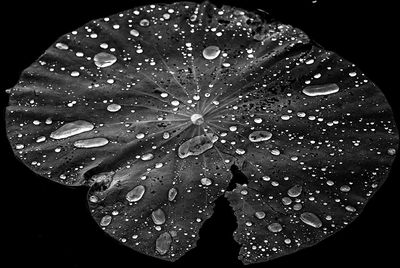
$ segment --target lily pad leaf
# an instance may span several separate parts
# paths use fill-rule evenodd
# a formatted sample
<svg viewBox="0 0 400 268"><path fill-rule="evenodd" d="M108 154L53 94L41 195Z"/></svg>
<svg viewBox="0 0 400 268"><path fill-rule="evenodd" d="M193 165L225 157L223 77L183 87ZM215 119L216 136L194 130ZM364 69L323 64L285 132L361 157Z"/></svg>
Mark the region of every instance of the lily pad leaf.
<svg viewBox="0 0 400 268"><path fill-rule="evenodd" d="M89 186L88 199L90 213L101 228L124 245L149 256L174 261L196 246L201 226L213 213L214 201L221 196L227 197L239 221L234 237L242 246L239 258L245 263L262 262L316 244L353 221L386 178L398 147L398 134L390 107L381 91L353 64L312 42L304 32L266 17L262 12L251 12L228 6L217 7L207 2L201 4L183 2L164 5L149 5L131 9L105 18L93 20L80 28L60 37L43 55L23 72L19 81L10 91L10 99L6 114L7 134L16 156L34 172L59 183L74 186ZM232 165L238 166L249 182L230 189Z"/></svg>

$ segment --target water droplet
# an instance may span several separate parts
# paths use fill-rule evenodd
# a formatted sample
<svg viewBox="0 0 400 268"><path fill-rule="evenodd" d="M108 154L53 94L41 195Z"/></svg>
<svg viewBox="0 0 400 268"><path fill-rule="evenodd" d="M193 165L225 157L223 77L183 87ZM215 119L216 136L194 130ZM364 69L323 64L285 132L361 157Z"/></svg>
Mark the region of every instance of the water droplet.
<svg viewBox="0 0 400 268"><path fill-rule="evenodd" d="M142 185L138 185L126 194L126 199L130 202L136 202L140 200L143 196L145 192L145 187Z"/></svg>
<svg viewBox="0 0 400 268"><path fill-rule="evenodd" d="M172 242L172 240L171 236L168 232L164 232L157 238L156 243L156 250L159 254L164 255L168 252L169 249Z"/></svg>
<svg viewBox="0 0 400 268"><path fill-rule="evenodd" d="M133 29L130 31L130 34L135 37L138 37L139 36L139 32L137 30Z"/></svg>
<svg viewBox="0 0 400 268"><path fill-rule="evenodd" d="M221 51L220 51L219 47L215 46L207 46L203 51L203 56L205 59L212 60L218 57Z"/></svg>
<svg viewBox="0 0 400 268"><path fill-rule="evenodd" d="M86 121L82 120L78 120L73 122L67 123L62 126L55 131L50 134L50 137L54 139L63 139L76 135L89 131L91 131L94 127L94 125Z"/></svg>
<svg viewBox="0 0 400 268"><path fill-rule="evenodd" d="M337 84L331 83L333 84L318 85L314 85L305 87L302 92L306 95L309 96L318 96L327 95L331 94L336 93L339 91L339 86L338 88Z"/></svg>
<svg viewBox="0 0 400 268"><path fill-rule="evenodd" d="M165 214L163 210L159 208L159 209L156 210L152 212L151 217L154 223L154 224L159 225L165 224L166 218Z"/></svg>
<svg viewBox="0 0 400 268"><path fill-rule="evenodd" d="M271 139L272 135L273 134L267 131L253 131L249 136L249 140L252 142L259 142L266 141L270 139Z"/></svg>
<svg viewBox="0 0 400 268"><path fill-rule="evenodd" d="M174 100L170 103L174 106L178 106L180 103L179 101L175 100Z"/></svg>
<svg viewBox="0 0 400 268"><path fill-rule="evenodd" d="M22 144L16 144L15 147L17 150L20 150L24 148L24 145Z"/></svg>
<svg viewBox="0 0 400 268"><path fill-rule="evenodd" d="M396 154L396 149L392 148L389 148L387 152L388 154L392 156Z"/></svg>
<svg viewBox="0 0 400 268"><path fill-rule="evenodd" d="M300 215L300 217L301 221L306 224L315 228L320 228L322 225L322 223L320 219L313 213L309 212L305 212Z"/></svg>
<svg viewBox="0 0 400 268"><path fill-rule="evenodd" d="M168 199L169 201L173 201L176 197L178 193L176 188L170 188L168 192Z"/></svg>
<svg viewBox="0 0 400 268"><path fill-rule="evenodd" d="M61 50L67 50L69 48L68 45L67 45L63 43L57 43L56 42L55 47Z"/></svg>
<svg viewBox="0 0 400 268"><path fill-rule="evenodd" d="M142 139L146 136L142 133L138 133L136 136L137 139Z"/></svg>
<svg viewBox="0 0 400 268"><path fill-rule="evenodd" d="M289 206L292 202L292 201L289 197L283 197L282 199L282 203L287 206L288 204Z"/></svg>
<svg viewBox="0 0 400 268"><path fill-rule="evenodd" d="M235 126L231 126L230 125L229 130L233 132L237 130L237 127Z"/></svg>
<svg viewBox="0 0 400 268"><path fill-rule="evenodd" d="M121 109L121 105L117 104L111 104L107 106L107 110L110 112L117 112Z"/></svg>
<svg viewBox="0 0 400 268"><path fill-rule="evenodd" d="M243 149L238 148L238 149L235 150L235 152L239 155L244 155L246 151Z"/></svg>
<svg viewBox="0 0 400 268"><path fill-rule="evenodd" d="M291 197L297 197L301 194L302 190L302 186L300 185L294 185L294 186L290 188L287 192L288 196Z"/></svg>
<svg viewBox="0 0 400 268"><path fill-rule="evenodd" d="M265 218L266 215L265 212L261 211L257 211L259 212L255 212L255 217L259 219L261 219Z"/></svg>
<svg viewBox="0 0 400 268"><path fill-rule="evenodd" d="M211 185L212 184L212 180L208 178L202 178L200 181L202 185L207 186Z"/></svg>
<svg viewBox="0 0 400 268"><path fill-rule="evenodd" d="M346 185L342 185L340 188L340 191L345 192L349 192L351 190L350 186Z"/></svg>
<svg viewBox="0 0 400 268"><path fill-rule="evenodd" d="M204 119L202 115L200 114L194 114L191 116L191 120L193 124L200 125L204 123Z"/></svg>
<svg viewBox="0 0 400 268"><path fill-rule="evenodd" d="M141 159L144 161L148 161L153 159L154 157L155 156L151 153L148 153L143 155L142 154Z"/></svg>
<svg viewBox="0 0 400 268"><path fill-rule="evenodd" d="M97 54L96 54L93 59L96 66L102 68L108 67L114 64L117 60L117 58L113 55L105 52L101 52Z"/></svg>
<svg viewBox="0 0 400 268"><path fill-rule="evenodd" d="M74 143L74 147L79 148L92 148L101 147L106 145L109 143L108 139L100 137L101 138L95 138L80 140L75 141Z"/></svg>
<svg viewBox="0 0 400 268"><path fill-rule="evenodd" d="M192 155L199 155L212 148L214 143L218 140L218 136L208 133L210 134L204 135L196 136L186 141L182 144L179 147L178 152L178 156L182 159Z"/></svg>
<svg viewBox="0 0 400 268"><path fill-rule="evenodd" d="M354 206L347 205L345 208L347 211L352 212L356 212L356 208L352 207Z"/></svg>
<svg viewBox="0 0 400 268"><path fill-rule="evenodd" d="M268 225L268 230L274 233L281 232L283 228L282 227L280 223L272 223Z"/></svg>
<svg viewBox="0 0 400 268"><path fill-rule="evenodd" d="M140 26L145 27L149 26L150 24L149 20L145 19L142 19L139 23Z"/></svg>
<svg viewBox="0 0 400 268"><path fill-rule="evenodd" d="M73 77L77 77L81 74L77 71L72 71L70 75Z"/></svg>
<svg viewBox="0 0 400 268"><path fill-rule="evenodd" d="M111 222L112 220L112 216L110 215L107 215L103 216L100 222L100 225L104 227L108 226Z"/></svg>

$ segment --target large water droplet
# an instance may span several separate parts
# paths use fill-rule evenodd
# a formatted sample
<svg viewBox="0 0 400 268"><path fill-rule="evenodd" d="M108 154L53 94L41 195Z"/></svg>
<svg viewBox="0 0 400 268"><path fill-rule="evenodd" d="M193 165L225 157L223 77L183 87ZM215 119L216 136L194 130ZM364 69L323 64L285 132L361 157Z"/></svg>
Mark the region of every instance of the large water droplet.
<svg viewBox="0 0 400 268"><path fill-rule="evenodd" d="M214 143L218 140L218 136L208 133L210 134L204 135L196 136L186 141L182 144L179 147L178 152L178 156L181 158L185 158L192 155L199 155L212 148Z"/></svg>
<svg viewBox="0 0 400 268"><path fill-rule="evenodd" d="M313 213L309 212L305 212L300 215L300 217L301 221L308 225L313 227L316 228L320 228L322 225L322 223L320 219Z"/></svg>
<svg viewBox="0 0 400 268"><path fill-rule="evenodd" d="M339 86L338 88L337 84L331 83L333 84L318 85L314 85L305 87L302 92L308 96L318 96L327 95L331 94L336 93L339 91Z"/></svg>
<svg viewBox="0 0 400 268"><path fill-rule="evenodd" d="M92 138L90 139L78 140L74 142L74 146L78 148L94 148L104 146L109 143L108 139L104 138Z"/></svg>
<svg viewBox="0 0 400 268"><path fill-rule="evenodd" d="M156 243L156 250L159 254L163 255L167 253L169 249L172 242L172 240L171 236L168 232L164 232L157 238Z"/></svg>
<svg viewBox="0 0 400 268"><path fill-rule="evenodd" d="M156 210L152 212L151 216L154 223L154 224L159 225L165 224L166 218L165 214L163 210L159 208L159 209Z"/></svg>
<svg viewBox="0 0 400 268"><path fill-rule="evenodd" d="M97 54L96 54L93 59L96 66L102 68L104 68L113 65L117 60L117 58L113 55L105 52L101 52Z"/></svg>
<svg viewBox="0 0 400 268"><path fill-rule="evenodd" d="M145 187L142 185L138 185L126 194L126 199L130 202L136 202L140 200L143 196L145 192Z"/></svg>
<svg viewBox="0 0 400 268"><path fill-rule="evenodd" d="M203 51L203 56L205 59L212 60L218 57L221 51L220 50L218 46L207 46Z"/></svg>
<svg viewBox="0 0 400 268"><path fill-rule="evenodd" d="M73 122L67 123L62 126L55 131L50 134L50 137L54 139L63 139L76 135L92 130L94 127L94 125L86 121L82 120L78 120Z"/></svg>
<svg viewBox="0 0 400 268"><path fill-rule="evenodd" d="M253 131L249 136L249 140L252 142L260 142L265 141L271 139L272 135L273 134L267 131Z"/></svg>

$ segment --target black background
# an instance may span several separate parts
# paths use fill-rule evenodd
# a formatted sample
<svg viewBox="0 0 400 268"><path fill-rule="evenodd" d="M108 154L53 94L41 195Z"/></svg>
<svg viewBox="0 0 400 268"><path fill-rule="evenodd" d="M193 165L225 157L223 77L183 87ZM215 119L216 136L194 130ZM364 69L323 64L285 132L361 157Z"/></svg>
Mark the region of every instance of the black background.
<svg viewBox="0 0 400 268"><path fill-rule="evenodd" d="M219 206L215 216L205 224L198 247L173 264L141 255L121 245L102 231L92 219L86 205L86 188L69 188L49 181L34 174L14 157L6 137L2 115L1 136L1 185L2 207L1 222L6 225L3 229L2 240L3 249L2 255L12 262L2 267L17 267L24 264L34 267L136 267L140 265L184 266L207 265L242 266L236 259L238 248L231 237L236 224L230 210ZM271 0L258 3L250 1L225 1L224 3L248 9L261 8L271 13L282 22L291 24L303 30L313 39L326 48L335 52L354 63L384 92L396 115L400 115L397 96L399 75L398 58L398 8L383 1L327 1ZM26 3L18 1L1 5L1 16L0 85L3 90L12 87L18 80L19 74L44 52L58 37L79 27L90 20L111 15L120 11L151 2L141 1L80 1L65 0L48 3L33 1ZM388 180L371 200L359 218L345 229L315 246L267 263L254 265L254 267L284 267L294 265L320 267L364 266L379 262L384 268L397 260L399 232L398 215L399 211L398 188L395 184L400 171L398 158ZM0 100L3 114L8 98L2 91Z"/></svg>

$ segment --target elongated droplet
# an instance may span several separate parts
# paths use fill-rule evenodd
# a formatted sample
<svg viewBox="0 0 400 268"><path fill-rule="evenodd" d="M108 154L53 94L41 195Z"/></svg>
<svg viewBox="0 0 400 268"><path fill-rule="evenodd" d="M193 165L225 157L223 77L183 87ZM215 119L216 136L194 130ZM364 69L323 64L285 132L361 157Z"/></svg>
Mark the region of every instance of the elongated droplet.
<svg viewBox="0 0 400 268"><path fill-rule="evenodd" d="M154 223L154 224L159 225L165 224L166 218L165 214L163 210L159 208L159 209L156 210L152 212L151 216Z"/></svg>
<svg viewBox="0 0 400 268"><path fill-rule="evenodd" d="M126 194L126 199L130 202L136 202L140 200L143 196L145 192L145 187L142 185L138 185Z"/></svg>
<svg viewBox="0 0 400 268"><path fill-rule="evenodd" d="M212 148L214 143L218 140L218 136L208 133L210 134L204 135L196 136L186 141L182 144L180 146L178 150L178 156L181 158L185 158L192 155L199 155Z"/></svg>
<svg viewBox="0 0 400 268"><path fill-rule="evenodd" d="M212 60L218 57L221 51L220 51L219 47L215 46L207 46L203 51L203 56L205 59Z"/></svg>
<svg viewBox="0 0 400 268"><path fill-rule="evenodd" d="M249 140L252 142L256 142L254 143L270 140L273 134L267 131L254 131L249 136Z"/></svg>
<svg viewBox="0 0 400 268"><path fill-rule="evenodd" d="M293 187L289 189L287 193L288 193L289 197L297 197L301 194L302 190L302 186L300 185L294 185Z"/></svg>
<svg viewBox="0 0 400 268"><path fill-rule="evenodd" d="M114 55L107 53L103 52L99 52L101 53L96 54L93 59L96 66L102 68L108 67L114 64L117 60L117 59Z"/></svg>
<svg viewBox="0 0 400 268"><path fill-rule="evenodd" d="M314 85L305 87L302 92L308 96L318 96L327 95L331 94L336 93L339 91L339 86L338 88L337 84L331 83L333 84L318 85Z"/></svg>
<svg viewBox="0 0 400 268"><path fill-rule="evenodd" d="M300 219L306 224L315 228L320 228L322 225L322 223L320 219L313 213L309 212L305 212L300 215Z"/></svg>
<svg viewBox="0 0 400 268"><path fill-rule="evenodd" d="M168 232L164 232L157 238L156 243L156 250L159 254L163 255L167 253L169 249L172 242L172 240L171 236Z"/></svg>
<svg viewBox="0 0 400 268"><path fill-rule="evenodd" d="M104 138L91 138L93 139L89 139L79 140L74 142L74 146L78 148L94 148L104 146L109 143L108 139Z"/></svg>
<svg viewBox="0 0 400 268"><path fill-rule="evenodd" d="M141 158L143 161L148 161L154 158L154 155L150 153L149 153L142 155Z"/></svg>
<svg viewBox="0 0 400 268"><path fill-rule="evenodd" d="M58 129L50 134L50 137L54 139L63 139L76 135L89 131L91 131L94 127L94 125L86 121L82 120L78 120L73 122L67 123L62 126Z"/></svg>
<svg viewBox="0 0 400 268"><path fill-rule="evenodd" d="M173 201L177 195L178 192L177 192L176 188L173 188L169 189L168 195L168 199L169 201Z"/></svg>

